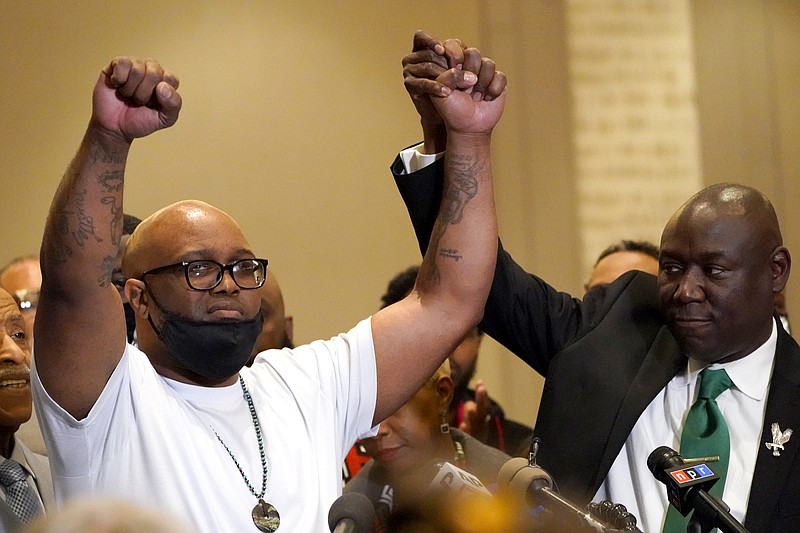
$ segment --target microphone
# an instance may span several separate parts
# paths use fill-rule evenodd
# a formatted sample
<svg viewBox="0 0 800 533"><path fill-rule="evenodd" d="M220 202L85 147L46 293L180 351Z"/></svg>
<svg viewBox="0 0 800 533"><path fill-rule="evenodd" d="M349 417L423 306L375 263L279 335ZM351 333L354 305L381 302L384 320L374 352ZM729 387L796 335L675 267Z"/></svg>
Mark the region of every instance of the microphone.
<svg viewBox="0 0 800 533"><path fill-rule="evenodd" d="M449 531L462 530L458 520L464 520L460 510L470 509L473 521L482 519L481 513L492 507L493 503L492 495L477 476L441 459L433 459L414 469L398 485L397 490L388 506L386 531ZM384 506L378 503L376 511L381 519L384 515ZM401 498L394 498L402 494Z"/></svg>
<svg viewBox="0 0 800 533"><path fill-rule="evenodd" d="M516 457L506 462L501 468L498 475L498 485L512 502L522 507L529 507L533 509L541 506L563 520L569 521L570 525L563 525L561 529L572 531L637 531L635 517L618 508L619 517L624 523L621 529L610 527L587 512L560 495L554 488L554 483L551 475L536 464L531 464L524 458Z"/></svg>
<svg viewBox="0 0 800 533"><path fill-rule="evenodd" d="M372 533L374 526L374 520L375 510L373 505L369 499L363 494L354 492L344 494L334 501L328 513L328 524L332 533Z"/></svg>
<svg viewBox="0 0 800 533"><path fill-rule="evenodd" d="M746 529L730 514L730 508L720 499L707 492L720 479L706 463L719 459L710 457L686 460L676 451L666 446L662 446L652 451L647 460L647 466L657 480L665 484L669 501L683 516L687 516L690 511L695 510L691 521L697 522L709 530L716 528L725 533L747 533Z"/></svg>
<svg viewBox="0 0 800 533"><path fill-rule="evenodd" d="M449 497L476 496L482 496L491 497L491 493L476 476L447 462L438 462L433 465L435 474L428 486L429 491L445 491Z"/></svg>

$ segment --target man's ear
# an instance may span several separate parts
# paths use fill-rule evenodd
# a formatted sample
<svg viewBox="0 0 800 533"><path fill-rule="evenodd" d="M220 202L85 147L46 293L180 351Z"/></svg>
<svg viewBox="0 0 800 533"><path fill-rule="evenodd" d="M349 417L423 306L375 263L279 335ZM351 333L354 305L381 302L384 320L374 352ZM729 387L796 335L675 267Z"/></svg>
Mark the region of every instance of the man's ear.
<svg viewBox="0 0 800 533"><path fill-rule="evenodd" d="M136 314L142 317L147 317L149 312L149 301L146 294L144 282L140 280L131 278L127 280L124 288L126 296L132 308Z"/></svg>
<svg viewBox="0 0 800 533"><path fill-rule="evenodd" d="M773 285L772 289L774 293L780 293L784 289L789 277L791 266L791 259L790 254L787 248L783 246L780 246L773 252L771 265L772 271L772 281Z"/></svg>

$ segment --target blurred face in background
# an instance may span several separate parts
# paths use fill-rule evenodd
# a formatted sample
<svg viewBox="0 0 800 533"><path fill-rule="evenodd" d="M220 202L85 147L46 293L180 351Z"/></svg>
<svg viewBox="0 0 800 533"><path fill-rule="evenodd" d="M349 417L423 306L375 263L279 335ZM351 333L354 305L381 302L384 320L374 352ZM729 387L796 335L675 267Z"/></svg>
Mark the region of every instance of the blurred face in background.
<svg viewBox="0 0 800 533"><path fill-rule="evenodd" d="M264 316L264 322L261 334L257 340L248 366L252 363L256 355L261 352L270 349L293 348L293 317L285 315L285 306L280 288L274 275L269 271L264 284L259 290L261 297L261 309Z"/></svg>
<svg viewBox="0 0 800 533"><path fill-rule="evenodd" d="M403 475L421 467L434 458L452 459L454 452L454 446L450 435L442 433L440 427L444 420L453 394L453 382L448 373L438 372L405 404L392 415L382 422L376 437L361 440L368 455L383 466L393 475Z"/></svg>
<svg viewBox="0 0 800 533"><path fill-rule="evenodd" d="M620 251L608 255L599 261L594 268L585 287L587 292L591 289L598 286L610 284L623 274L632 270L639 270L657 276L659 264L657 259L647 254L636 251Z"/></svg>
<svg viewBox="0 0 800 533"><path fill-rule="evenodd" d="M449 360L451 368L451 376L453 381L453 385L456 390L461 390L466 388L473 377L475 372L480 346L483 334L476 326L470 332L463 340L450 356Z"/></svg>
<svg viewBox="0 0 800 533"><path fill-rule="evenodd" d="M8 267L0 276L0 287L9 293L18 304L25 322L25 331L29 341L33 341L33 328L42 280L41 272L38 258L26 258Z"/></svg>

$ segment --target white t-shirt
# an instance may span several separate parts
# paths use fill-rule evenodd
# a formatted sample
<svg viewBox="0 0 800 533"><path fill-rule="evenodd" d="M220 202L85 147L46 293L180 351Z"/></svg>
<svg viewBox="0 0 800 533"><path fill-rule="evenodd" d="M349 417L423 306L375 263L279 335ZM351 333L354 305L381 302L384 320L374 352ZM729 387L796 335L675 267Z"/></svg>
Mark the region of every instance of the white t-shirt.
<svg viewBox="0 0 800 533"><path fill-rule="evenodd" d="M214 436L214 429L233 453L257 494L262 487L262 468L254 426L239 383L215 389L184 384L159 376L143 352L129 344L120 362L87 418L78 422L48 396L33 368L34 401L48 447L57 501L61 503L77 496L116 497L164 510L195 525L198 531L212 533L257 531L250 514L258 500L250 492L230 455ZM341 463L355 440L370 433L376 401L376 368L370 322L367 318L346 334L289 350L271 350L260 354L251 368L240 371L252 396L262 431L268 470L265 500L280 512L280 533L329 531L326 518L331 504L341 493Z"/></svg>

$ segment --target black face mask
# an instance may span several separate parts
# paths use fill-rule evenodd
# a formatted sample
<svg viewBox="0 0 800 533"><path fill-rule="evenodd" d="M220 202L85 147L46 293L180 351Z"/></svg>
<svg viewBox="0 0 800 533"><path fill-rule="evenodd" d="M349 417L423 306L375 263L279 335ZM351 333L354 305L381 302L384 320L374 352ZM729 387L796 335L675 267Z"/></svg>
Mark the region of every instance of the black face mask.
<svg viewBox="0 0 800 533"><path fill-rule="evenodd" d="M130 303L124 303L123 306L125 316L127 335L127 339L129 343L133 342L135 330L135 313Z"/></svg>
<svg viewBox="0 0 800 533"><path fill-rule="evenodd" d="M160 331L149 316L148 319L153 329L175 359L185 368L201 376L211 380L221 380L236 374L248 361L256 341L262 329L264 318L261 310L253 319L233 322L205 322L186 319L165 310L150 293L154 302L164 315L164 324Z"/></svg>

